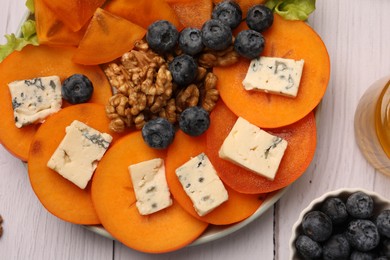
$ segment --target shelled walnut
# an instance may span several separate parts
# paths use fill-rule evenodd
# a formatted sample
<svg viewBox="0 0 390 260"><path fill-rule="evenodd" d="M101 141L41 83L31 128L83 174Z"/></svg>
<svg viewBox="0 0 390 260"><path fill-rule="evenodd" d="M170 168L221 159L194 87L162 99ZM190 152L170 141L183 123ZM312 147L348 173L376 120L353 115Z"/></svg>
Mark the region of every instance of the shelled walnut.
<svg viewBox="0 0 390 260"><path fill-rule="evenodd" d="M142 41L135 42L135 48L122 56L120 64L114 63L109 64L105 70L107 76L111 85L116 91L109 101L106 107L107 116L111 119L110 128L114 131L121 132L128 128L135 126L138 129L142 128L146 120L153 117L164 115L163 111L168 111L165 108L172 96L173 88L172 77L165 59L149 49L146 42ZM168 109L172 114L172 108Z"/></svg>
<svg viewBox="0 0 390 260"><path fill-rule="evenodd" d="M239 54L234 50L234 46L232 44L231 46L224 50L220 51L209 50L207 49L202 52L198 60L199 65L204 67L206 68L210 68L218 66L229 66L235 64L239 59Z"/></svg>
<svg viewBox="0 0 390 260"><path fill-rule="evenodd" d="M158 117L166 118L171 123L176 123L181 112L188 107L198 105L210 112L214 107L218 99L219 94L216 88L217 77L210 71L209 67L199 65L196 78L194 83L180 89L173 83L171 74L168 68L168 62L176 55L181 54L178 50L174 53L165 57L159 55L151 50L145 41L141 40L136 42L133 50L122 55L119 61L108 64L104 70L115 93L110 99L106 107L106 113L110 121L110 129L116 132L122 132L129 128L141 129L148 120ZM226 50L225 54L219 52L220 57L219 62L231 54L232 50Z"/></svg>

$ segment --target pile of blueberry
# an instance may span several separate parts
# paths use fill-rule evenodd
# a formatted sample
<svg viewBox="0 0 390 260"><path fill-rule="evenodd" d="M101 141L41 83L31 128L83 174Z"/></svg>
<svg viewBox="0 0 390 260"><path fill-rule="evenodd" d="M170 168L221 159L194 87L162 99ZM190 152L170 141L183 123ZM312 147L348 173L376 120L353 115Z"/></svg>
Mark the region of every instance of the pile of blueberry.
<svg viewBox="0 0 390 260"><path fill-rule="evenodd" d="M375 202L373 201L372 197L363 192L355 192L348 197L345 201L338 197L332 197L327 199L320 205L319 209L308 212L303 218L301 225L301 233L295 241L295 245L298 252L302 259L350 259L355 260L386 259L390 259L390 210L382 210L378 215L374 215Z"/></svg>
<svg viewBox="0 0 390 260"><path fill-rule="evenodd" d="M233 29L237 28L242 21L242 11L239 5L233 1L222 1L214 7L211 19L205 22L201 29L193 28L186 28L179 32L175 26L168 21L164 20L158 20L149 26L146 35L146 40L150 48L161 55L174 54L177 47L181 50L182 54L175 57L169 64L169 69L172 75L173 82L180 88L190 85L196 79L198 68L197 59L200 53L206 48L210 50L217 51L225 50L233 44L236 52L240 55L249 59L253 59L259 56L263 50L265 41L261 33L270 27L273 23L273 14L271 10L263 5L255 5L249 9L245 21L250 29L240 31L233 42ZM146 123L142 130L143 138L148 145L154 148L162 149L167 147L173 140L175 132L166 119L156 119ZM206 131L210 123L208 113L202 108L199 107L195 108L190 108L182 112L179 121L179 127L187 134L193 136L197 136Z"/></svg>

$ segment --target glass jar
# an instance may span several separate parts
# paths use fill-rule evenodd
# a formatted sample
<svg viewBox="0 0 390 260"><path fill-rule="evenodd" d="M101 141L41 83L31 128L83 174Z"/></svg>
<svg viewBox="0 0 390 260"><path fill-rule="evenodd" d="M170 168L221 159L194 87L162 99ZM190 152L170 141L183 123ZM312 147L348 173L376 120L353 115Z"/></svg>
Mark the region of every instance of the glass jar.
<svg viewBox="0 0 390 260"><path fill-rule="evenodd" d="M390 176L390 75L389 75L373 83L362 96L356 109L354 121L355 133L356 141L362 153L374 168L383 173Z"/></svg>

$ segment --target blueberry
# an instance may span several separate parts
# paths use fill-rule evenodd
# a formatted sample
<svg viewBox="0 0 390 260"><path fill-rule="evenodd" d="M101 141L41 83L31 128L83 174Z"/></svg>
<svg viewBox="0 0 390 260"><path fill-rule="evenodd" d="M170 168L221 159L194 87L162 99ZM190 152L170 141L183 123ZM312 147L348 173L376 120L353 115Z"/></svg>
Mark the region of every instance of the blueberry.
<svg viewBox="0 0 390 260"><path fill-rule="evenodd" d="M221 2L215 6L212 12L212 19L217 19L221 21L226 24L232 29L236 28L240 23L242 19L242 11L239 5L233 1L224 1L222 2Z"/></svg>
<svg viewBox="0 0 390 260"><path fill-rule="evenodd" d="M236 52L240 55L249 59L253 59L259 57L259 56L262 52L264 48L265 41L263 36L260 33L253 30L241 30L243 31L239 32L235 40L234 44L234 48Z"/></svg>
<svg viewBox="0 0 390 260"><path fill-rule="evenodd" d="M75 104L84 103L89 101L93 93L93 85L91 81L85 75L79 74L74 74L63 81L62 88L61 87L62 95L63 99L64 99L72 104Z"/></svg>
<svg viewBox="0 0 390 260"><path fill-rule="evenodd" d="M348 197L346 204L347 211L350 215L351 216L355 218L364 219L371 217L373 213L374 204L372 198L368 195L363 192L355 192Z"/></svg>
<svg viewBox="0 0 390 260"><path fill-rule="evenodd" d="M332 224L331 220L327 215L320 211L312 211L308 213L303 217L302 226L303 232L309 237L315 241L320 242L327 240L331 235L332 233Z"/></svg>
<svg viewBox="0 0 390 260"><path fill-rule="evenodd" d="M390 240L388 239L383 239L380 244L380 255L389 257L390 259Z"/></svg>
<svg viewBox="0 0 390 260"><path fill-rule="evenodd" d="M258 32L262 32L269 28L273 23L274 18L273 16L273 12L269 8L264 5L255 5L250 8L247 13L246 22L249 28L254 30Z"/></svg>
<svg viewBox="0 0 390 260"><path fill-rule="evenodd" d="M177 43L179 37L179 33L175 26L168 21L164 20L158 20L150 25L147 30L146 36L146 40L152 50L158 53L165 53L173 50Z"/></svg>
<svg viewBox="0 0 390 260"><path fill-rule="evenodd" d="M179 126L182 131L191 136L198 136L205 132L209 127L210 123L209 113L204 109L202 107L194 106L192 107L186 108L181 114L179 120Z"/></svg>
<svg viewBox="0 0 390 260"><path fill-rule="evenodd" d="M300 235L297 239L295 243L298 253L302 255L305 259L311 259L320 258L322 254L322 248L320 244L312 239L305 235Z"/></svg>
<svg viewBox="0 0 390 260"><path fill-rule="evenodd" d="M175 57L171 63L169 65L169 69L172 75L173 81L177 84L181 86L185 86L191 84L195 79L197 75L198 67L196 62L193 57L190 56L186 54L182 54L182 55Z"/></svg>
<svg viewBox="0 0 390 260"><path fill-rule="evenodd" d="M367 252L353 251L350 256L350 260L374 260L376 256L375 255L375 254L371 252Z"/></svg>
<svg viewBox="0 0 390 260"><path fill-rule="evenodd" d="M321 207L321 211L328 215L332 221L333 224L340 224L347 220L348 216L348 212L347 212L345 203L340 199L338 198L328 198L323 202Z"/></svg>
<svg viewBox="0 0 390 260"><path fill-rule="evenodd" d="M364 252L374 249L378 245L380 241L380 236L376 226L372 221L368 220L361 219L357 219L350 222L345 233L346 237L349 242L351 246L357 250Z"/></svg>
<svg viewBox="0 0 390 260"><path fill-rule="evenodd" d="M351 251L350 245L344 235L340 234L337 234L332 236L327 240L323 246L323 259L327 260L344 259L348 259L350 254L350 249Z"/></svg>
<svg viewBox="0 0 390 260"><path fill-rule="evenodd" d="M175 131L173 125L167 120L163 118L157 118L149 121L143 126L142 131L142 136L144 140L150 147L158 149L162 149L166 148L171 144L173 140L175 135Z"/></svg>
<svg viewBox="0 0 390 260"><path fill-rule="evenodd" d="M377 216L376 221L376 225L380 234L388 238L390 238L390 210L384 210Z"/></svg>
<svg viewBox="0 0 390 260"><path fill-rule="evenodd" d="M209 19L211 20L206 21L202 27L202 39L203 43L206 47L216 51L225 49L231 45L233 37L232 34L231 28L219 20L213 19Z"/></svg>
<svg viewBox="0 0 390 260"><path fill-rule="evenodd" d="M181 50L185 53L193 56L199 53L203 50L204 46L202 40L202 31L196 28L185 28L180 32L179 41L179 46Z"/></svg>

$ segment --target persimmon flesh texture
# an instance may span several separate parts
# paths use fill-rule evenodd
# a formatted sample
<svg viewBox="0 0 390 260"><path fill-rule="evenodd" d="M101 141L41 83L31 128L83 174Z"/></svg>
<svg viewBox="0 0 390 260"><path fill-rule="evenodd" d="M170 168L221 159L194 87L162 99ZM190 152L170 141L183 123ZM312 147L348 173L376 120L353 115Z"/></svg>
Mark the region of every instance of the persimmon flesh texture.
<svg viewBox="0 0 390 260"><path fill-rule="evenodd" d="M139 251L151 253L161 253L176 250L187 245L193 241L204 232L208 224L193 217L180 207L178 203L174 200L171 206L155 213L144 216L140 215L135 204L136 200L133 186L128 169L130 165L155 158L160 158L165 159L167 151L154 149L147 146L144 142L140 131L136 131L122 138L108 151L100 162L95 173L92 183L92 199L99 217L105 229L125 245Z"/></svg>
<svg viewBox="0 0 390 260"><path fill-rule="evenodd" d="M67 107L52 115L40 127L33 138L28 159L28 172L31 185L36 195L46 209L59 218L72 223L79 224L99 224L100 222L92 203L90 191L90 182L85 189L81 189L77 186L63 177L53 170L47 167L47 163L65 135L65 128L72 123L76 119L101 132L107 133L113 136L113 142L121 136L113 132L108 127L109 121L105 113L105 109L104 105L86 103Z"/></svg>
<svg viewBox="0 0 390 260"><path fill-rule="evenodd" d="M219 157L218 153L222 144L237 120L237 116L224 105L223 102L219 102L211 114L211 123L206 135L207 139L207 154L222 180L233 189L242 193L251 194L266 193L281 189L289 185L301 176L305 171L314 157L316 146L316 124L313 112L297 122L291 125L285 127L273 129L263 129L271 134L287 140L288 145L278 169L274 180L270 180L255 173L245 169Z"/></svg>
<svg viewBox="0 0 390 260"><path fill-rule="evenodd" d="M167 155L166 164L167 180L172 194L182 207L194 217L211 224L222 225L232 224L243 220L252 215L261 205L267 194L258 194L254 195L244 194L238 192L225 185L228 192L228 200L204 216L200 217L196 212L194 208L191 200L186 193L176 175L175 170L192 158L202 153L207 153L206 140L206 134L198 137L187 136L183 131L177 131L174 142L169 147Z"/></svg>
<svg viewBox="0 0 390 260"><path fill-rule="evenodd" d="M3 116L3 120L0 121L0 141L9 152L24 161L28 160L27 159L31 141L39 125L32 125L19 128L15 127L11 96L7 84L14 81L34 78L39 77L56 75L60 77L61 82L73 74L78 73L86 75L91 81L94 87L94 91L90 103L97 103L106 105L109 99L112 95L111 87L102 69L98 66L85 66L76 64L70 61L76 50L76 47L56 47L43 45L37 46L28 45L20 51L15 51L0 63L0 91L3 95L0 95L0 112ZM70 105L65 102L63 106Z"/></svg>
<svg viewBox="0 0 390 260"><path fill-rule="evenodd" d="M274 24L264 33L265 41L265 48L261 55L263 56L287 58L297 60L304 59L304 65L301 80L297 97L292 98L274 94L270 94L258 91L248 91L244 89L242 82L247 73L250 61L243 58L234 66L224 67L216 67L212 70L218 77L217 89L220 91L220 96L228 107L238 116L242 117L256 125L263 128L275 128L285 126L294 123L306 116L318 105L325 93L328 84L330 73L330 63L328 54L325 46L321 39L311 27L302 21L288 21L275 14ZM246 28L241 26L240 29Z"/></svg>
<svg viewBox="0 0 390 260"><path fill-rule="evenodd" d="M134 42L143 38L146 32L145 29L121 17L112 14L104 9L98 8L90 22L85 34L80 43L72 59L76 63L87 65L94 65L106 63L112 61L121 56L126 52L130 51L134 46Z"/></svg>

